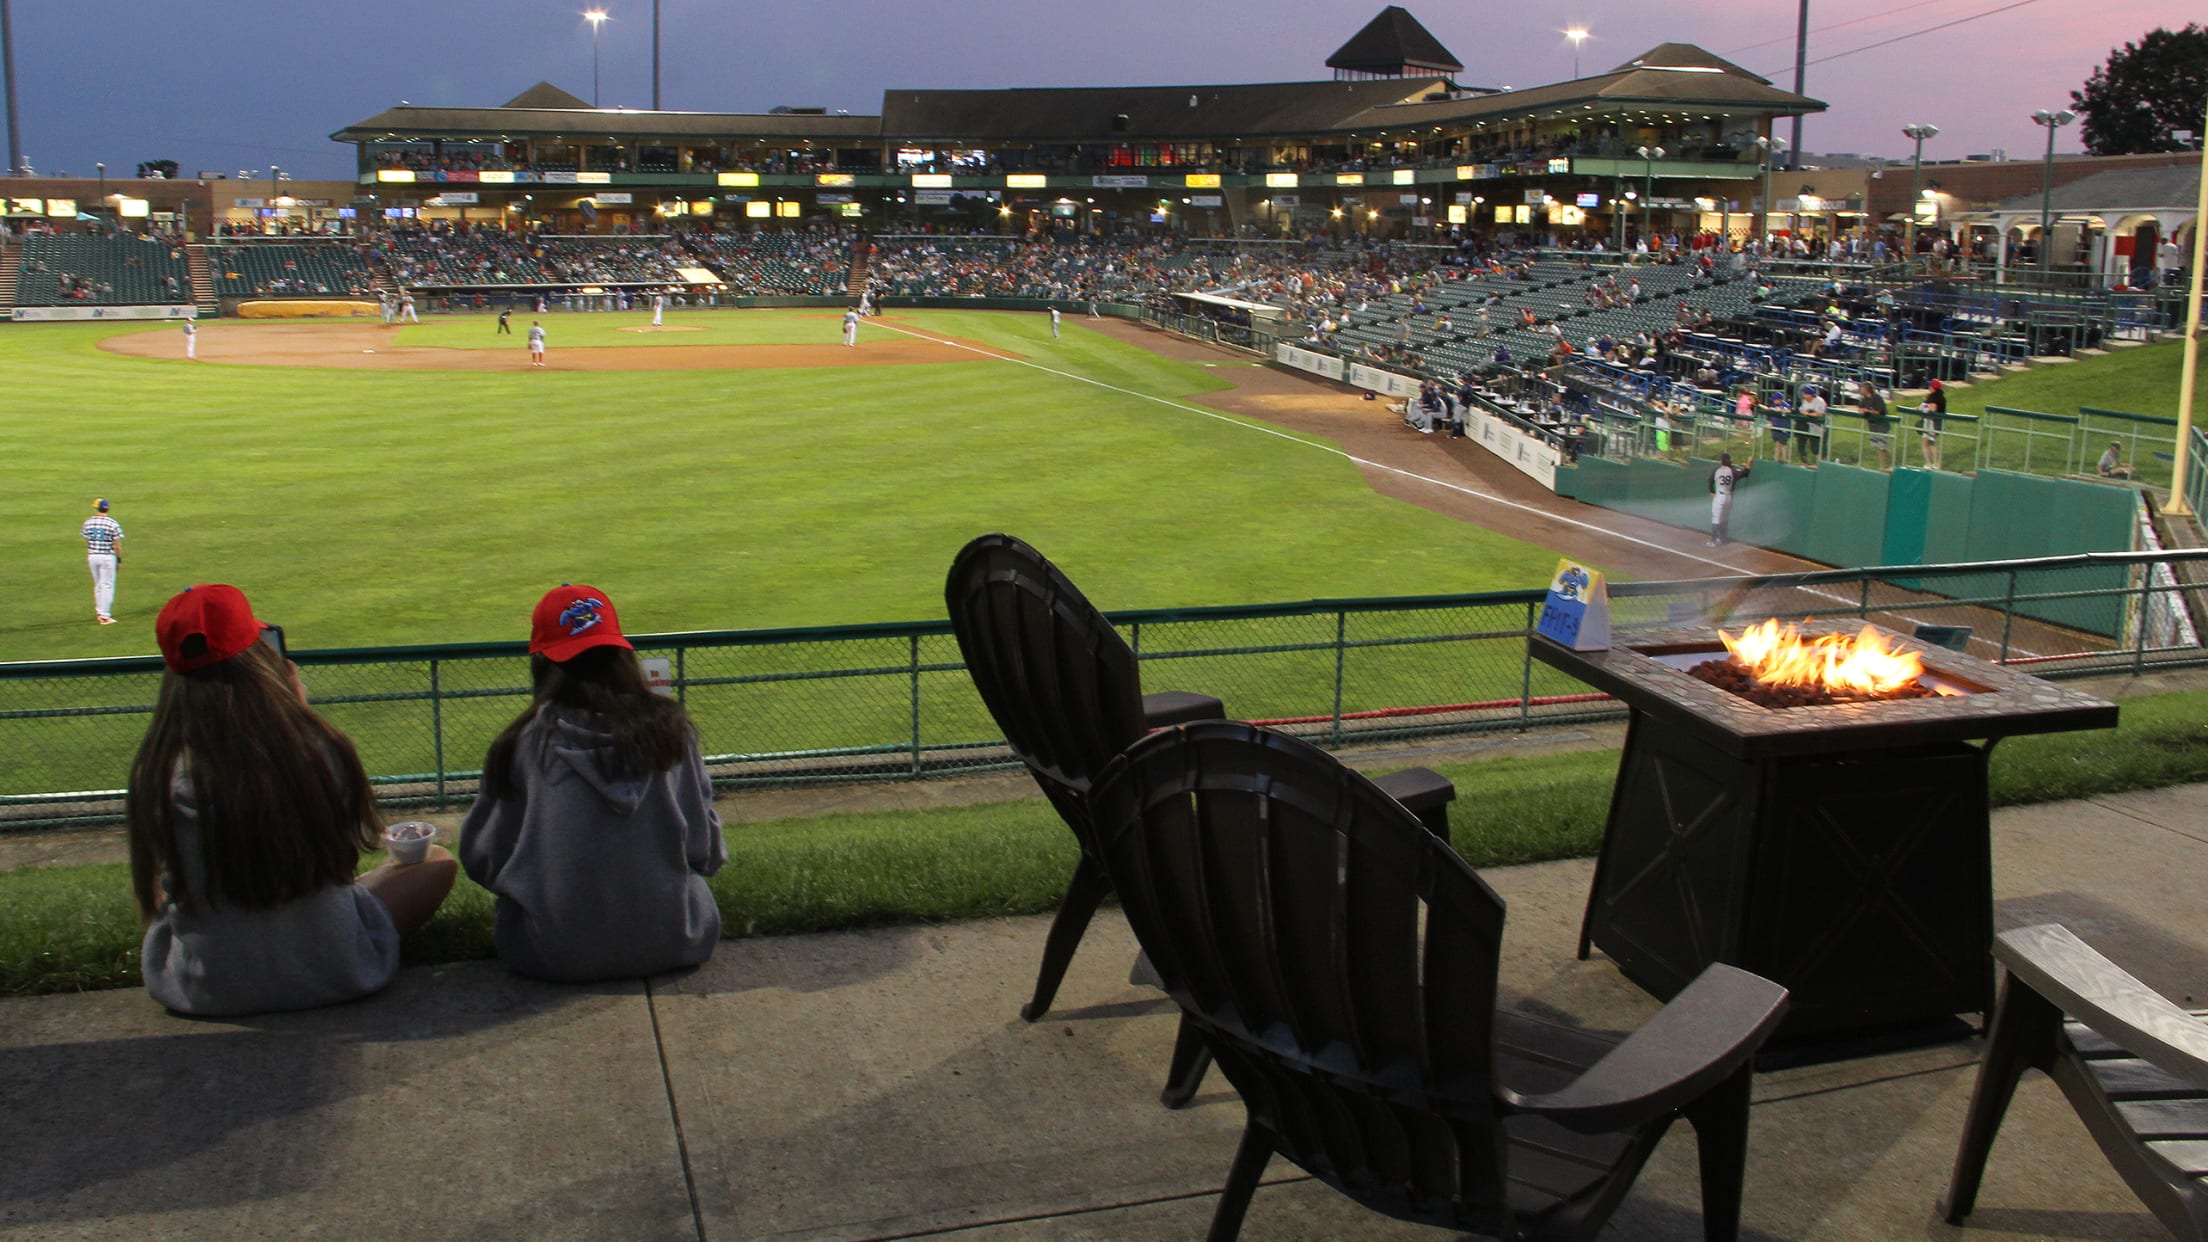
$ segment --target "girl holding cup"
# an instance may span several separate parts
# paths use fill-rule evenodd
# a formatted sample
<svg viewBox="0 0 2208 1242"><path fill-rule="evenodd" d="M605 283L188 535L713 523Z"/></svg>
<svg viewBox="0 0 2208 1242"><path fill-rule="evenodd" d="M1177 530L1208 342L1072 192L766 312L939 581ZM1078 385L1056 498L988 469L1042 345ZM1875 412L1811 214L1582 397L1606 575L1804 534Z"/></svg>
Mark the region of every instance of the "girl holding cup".
<svg viewBox="0 0 2208 1242"><path fill-rule="evenodd" d="M283 656L275 631L256 619L244 595L231 585L210 584L191 587L170 600L156 621L157 639L166 665L151 726L133 762L125 809L135 898L145 923L140 965L149 994L175 1012L200 1015L232 1015L313 1007L373 993L390 983L399 965L399 938L428 920L450 890L458 870L450 854L432 846L418 865L387 864L357 876L360 853L378 846L382 828L363 765L348 738L309 707L295 667Z"/></svg>

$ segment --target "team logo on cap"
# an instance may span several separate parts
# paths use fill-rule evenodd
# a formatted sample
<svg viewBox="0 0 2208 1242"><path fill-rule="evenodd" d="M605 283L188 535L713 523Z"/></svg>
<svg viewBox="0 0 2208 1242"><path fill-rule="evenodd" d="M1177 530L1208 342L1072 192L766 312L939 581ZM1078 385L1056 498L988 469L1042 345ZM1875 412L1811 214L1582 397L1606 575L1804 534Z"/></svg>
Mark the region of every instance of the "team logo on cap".
<svg viewBox="0 0 2208 1242"><path fill-rule="evenodd" d="M602 622L601 610L607 607L604 601L595 597L585 597L571 602L559 616L558 623L570 637L579 636Z"/></svg>

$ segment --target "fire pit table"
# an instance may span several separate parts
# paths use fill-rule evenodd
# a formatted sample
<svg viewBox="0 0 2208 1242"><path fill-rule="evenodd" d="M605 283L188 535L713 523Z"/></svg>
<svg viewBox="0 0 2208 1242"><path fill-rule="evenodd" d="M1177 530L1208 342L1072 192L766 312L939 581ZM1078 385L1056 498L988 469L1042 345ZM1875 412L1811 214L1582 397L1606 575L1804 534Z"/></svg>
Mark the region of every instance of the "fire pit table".
<svg viewBox="0 0 2208 1242"><path fill-rule="evenodd" d="M1598 946L1639 986L1667 1001L1714 961L1733 964L1788 986L1793 1000L1776 1042L1795 1045L1894 1037L1895 1044L1937 1039L1959 1014L1990 1010L1992 916L1986 761L1995 741L2008 735L2114 727L2118 707L1969 656L1880 631L1890 646L1919 655L1933 696L1770 709L1691 675L1687 669L1728 655L1715 630L1704 628L1629 631L1606 651L1580 652L1535 635L1529 639L1534 657L1624 701L1630 709L1628 732L1582 932L1579 956ZM1857 623L1805 623L1804 637L1862 629Z"/></svg>

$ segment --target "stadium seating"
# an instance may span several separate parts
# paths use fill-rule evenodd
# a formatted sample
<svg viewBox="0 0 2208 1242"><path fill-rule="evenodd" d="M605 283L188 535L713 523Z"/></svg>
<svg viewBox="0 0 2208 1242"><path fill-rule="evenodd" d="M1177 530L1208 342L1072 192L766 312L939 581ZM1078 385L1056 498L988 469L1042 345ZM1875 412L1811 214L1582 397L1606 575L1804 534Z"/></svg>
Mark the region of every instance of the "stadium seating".
<svg viewBox="0 0 2208 1242"><path fill-rule="evenodd" d="M218 297L314 297L334 295L364 295L373 291L373 275L361 254L351 245L332 242L305 243L249 242L208 247L208 265Z"/></svg>
<svg viewBox="0 0 2208 1242"><path fill-rule="evenodd" d="M15 304L21 306L106 305L166 305L188 303L191 299L190 271L183 249L165 243L131 237L37 234L25 237Z"/></svg>

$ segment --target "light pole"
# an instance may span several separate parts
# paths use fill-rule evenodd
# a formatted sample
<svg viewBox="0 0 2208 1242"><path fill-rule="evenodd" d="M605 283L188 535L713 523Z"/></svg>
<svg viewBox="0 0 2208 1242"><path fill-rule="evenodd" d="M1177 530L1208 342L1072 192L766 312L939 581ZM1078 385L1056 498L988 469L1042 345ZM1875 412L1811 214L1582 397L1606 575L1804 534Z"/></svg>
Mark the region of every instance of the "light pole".
<svg viewBox="0 0 2208 1242"><path fill-rule="evenodd" d="M1643 242L1647 242L1650 231L1650 215L1653 203L1653 163L1667 155L1663 147L1639 146L1636 152L1644 159L1645 185L1641 205L1641 228L1644 235Z"/></svg>
<svg viewBox="0 0 2208 1242"><path fill-rule="evenodd" d="M1574 81L1580 77L1580 52L1583 41L1589 37L1589 32L1585 27L1575 26L1564 31L1565 36L1572 42L1574 61Z"/></svg>
<svg viewBox="0 0 2208 1242"><path fill-rule="evenodd" d="M2039 264L2044 284L2049 276L2052 248L2051 241L2051 211L2052 165L2057 129L2076 120L2077 113L2067 109L2052 110L2042 109L2031 114L2033 121L2047 130L2047 143L2044 166L2041 230L2039 244Z"/></svg>
<svg viewBox="0 0 2208 1242"><path fill-rule="evenodd" d="M593 93L592 104L594 108L601 106L600 97L600 78L599 35L603 24L610 16L600 8L583 12L582 16L591 23L593 55Z"/></svg>
<svg viewBox="0 0 2208 1242"><path fill-rule="evenodd" d="M104 162L96 162L96 169L98 181L100 203L104 212L107 199L105 188L105 167Z"/></svg>
<svg viewBox="0 0 2208 1242"><path fill-rule="evenodd" d="M1922 149L1924 142L1938 134L1938 126L1919 123L1904 126L1901 133L1914 141L1911 189L1906 217L1903 261L1906 266L1913 266L1915 261L1914 238L1919 207Z"/></svg>
<svg viewBox="0 0 2208 1242"><path fill-rule="evenodd" d="M281 196L279 185L281 174L280 167L272 163L270 169L271 188L266 209L263 214L264 223L262 232L277 232L277 218L274 214L277 199Z"/></svg>
<svg viewBox="0 0 2208 1242"><path fill-rule="evenodd" d="M1771 234L1771 217L1773 205L1772 174L1774 165L1778 157L1788 149L1787 141L1770 135L1756 138L1755 143L1763 152L1763 192L1761 201L1760 232L1758 244L1768 250Z"/></svg>

